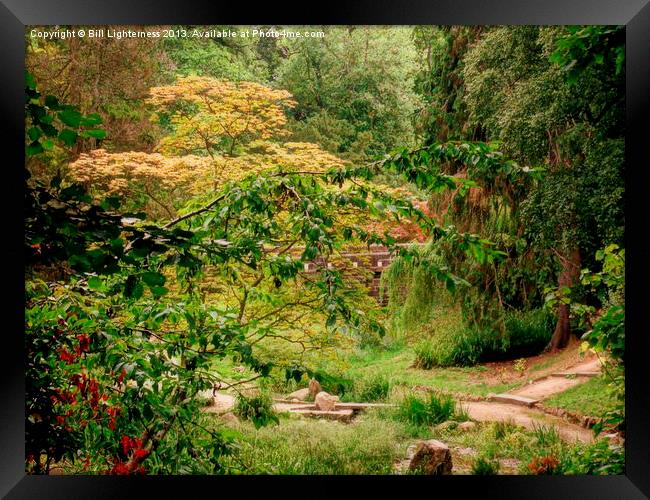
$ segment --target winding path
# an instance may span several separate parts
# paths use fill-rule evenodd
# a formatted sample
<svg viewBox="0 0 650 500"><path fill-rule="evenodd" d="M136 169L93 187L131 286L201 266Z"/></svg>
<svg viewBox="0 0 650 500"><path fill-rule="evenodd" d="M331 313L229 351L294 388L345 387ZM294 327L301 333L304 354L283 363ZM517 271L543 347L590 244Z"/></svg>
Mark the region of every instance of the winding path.
<svg viewBox="0 0 650 500"><path fill-rule="evenodd" d="M583 442L590 442L594 440L593 431L582 426L568 421L561 417L549 414L535 407L537 403L554 395L565 391L570 388L583 383L600 373L601 365L599 358L594 358L582 361L561 372L551 374L525 385L502 394L494 394L489 396L487 401L462 401L461 405L472 419L478 421L511 421L515 424L530 429L541 426L551 426L556 427L561 437L566 441L572 442L577 440Z"/></svg>
<svg viewBox="0 0 650 500"><path fill-rule="evenodd" d="M479 422L496 421L510 422L531 430L541 426L555 427L562 438L569 442L590 442L594 440L593 431L561 417L549 414L536 407L537 403L553 395L585 382L591 377L599 374L601 367L599 359L595 358L580 362L561 372L551 374L523 386L502 394L491 394L486 401L465 401L461 399L460 403L471 419ZM235 403L234 396L218 392L214 397L214 404L204 409L206 412L222 414L231 411ZM279 402L274 404L275 411L289 411L293 408L304 407L306 403Z"/></svg>

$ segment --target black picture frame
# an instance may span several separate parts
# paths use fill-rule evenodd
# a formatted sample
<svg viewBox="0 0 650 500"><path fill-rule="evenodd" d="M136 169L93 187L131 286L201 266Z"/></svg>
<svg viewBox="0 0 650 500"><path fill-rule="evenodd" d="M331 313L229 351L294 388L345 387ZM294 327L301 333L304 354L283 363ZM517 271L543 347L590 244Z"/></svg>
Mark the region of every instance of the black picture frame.
<svg viewBox="0 0 650 500"><path fill-rule="evenodd" d="M0 125L5 146L1 157L6 179L2 197L3 247L5 252L2 318L0 417L0 495L7 498L83 498L176 497L202 491L211 496L221 494L251 496L272 494L338 497L358 485L365 490L364 496L378 493L393 497L401 495L463 495L470 491L482 498L575 499L650 498L650 393L645 362L648 344L645 311L648 247L643 244L646 214L644 191L648 174L648 118L650 91L650 0L437 0L380 0L332 1L322 4L258 3L174 0L0 0L0 71L2 111ZM139 478L102 476L26 476L24 468L24 395L23 342L24 318L22 258L23 221L21 217L24 151L24 27L30 25L165 24L261 24L361 24L388 25L411 24L552 24L610 24L626 26L626 104L627 108L626 169L627 336L626 355L626 474L621 476L581 476L535 477L531 476L361 477L234 477L164 476Z"/></svg>

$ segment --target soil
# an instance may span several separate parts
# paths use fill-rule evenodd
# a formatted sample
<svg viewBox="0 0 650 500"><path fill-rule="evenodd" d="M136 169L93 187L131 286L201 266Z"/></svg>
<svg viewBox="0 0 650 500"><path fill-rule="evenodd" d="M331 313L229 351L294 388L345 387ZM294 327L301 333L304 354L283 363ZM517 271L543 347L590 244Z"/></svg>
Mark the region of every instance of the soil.
<svg viewBox="0 0 650 500"><path fill-rule="evenodd" d="M568 442L592 442L594 438L592 431L581 426L567 421L559 417L544 413L536 409L512 404L492 402L463 402L462 406L467 412L471 419L482 422L499 421L511 422L531 430L541 426L556 427L562 439Z"/></svg>
<svg viewBox="0 0 650 500"><path fill-rule="evenodd" d="M508 393L533 399L542 400L587 381L589 377L577 376L571 378L567 377L549 376L549 377L510 391ZM601 368L600 360L595 357L592 359L587 359L574 365L563 372L568 374L590 372L599 372Z"/></svg>
<svg viewBox="0 0 650 500"><path fill-rule="evenodd" d="M565 371L569 368L582 362L598 360L597 356L591 351L580 353L580 341L574 338L567 347L562 350L553 352L545 352L535 356L525 358L525 370L519 371L515 369L515 360L510 360L494 362L488 362L480 365L485 369L471 376L474 380L492 385L501 384L509 384L531 380L536 380L550 375L557 372Z"/></svg>

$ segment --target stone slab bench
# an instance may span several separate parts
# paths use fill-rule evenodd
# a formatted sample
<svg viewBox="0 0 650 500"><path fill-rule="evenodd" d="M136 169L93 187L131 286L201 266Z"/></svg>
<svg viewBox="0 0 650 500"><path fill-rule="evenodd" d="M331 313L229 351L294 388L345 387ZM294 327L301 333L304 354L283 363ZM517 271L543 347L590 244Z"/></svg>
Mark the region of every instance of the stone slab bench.
<svg viewBox="0 0 650 500"><path fill-rule="evenodd" d="M534 406L539 400L529 398L506 393L502 394L490 394L488 397L489 400L498 402L518 405L530 407Z"/></svg>

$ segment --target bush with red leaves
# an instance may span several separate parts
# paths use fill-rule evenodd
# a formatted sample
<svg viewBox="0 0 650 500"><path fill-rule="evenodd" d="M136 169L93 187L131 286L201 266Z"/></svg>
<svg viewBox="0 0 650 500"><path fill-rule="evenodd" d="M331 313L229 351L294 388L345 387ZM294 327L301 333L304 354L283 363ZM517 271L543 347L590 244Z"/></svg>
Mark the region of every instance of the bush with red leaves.
<svg viewBox="0 0 650 500"><path fill-rule="evenodd" d="M532 461L528 464L528 468L531 473L535 475L550 475L558 473L559 460L555 457L551 455L540 457L534 457Z"/></svg>

